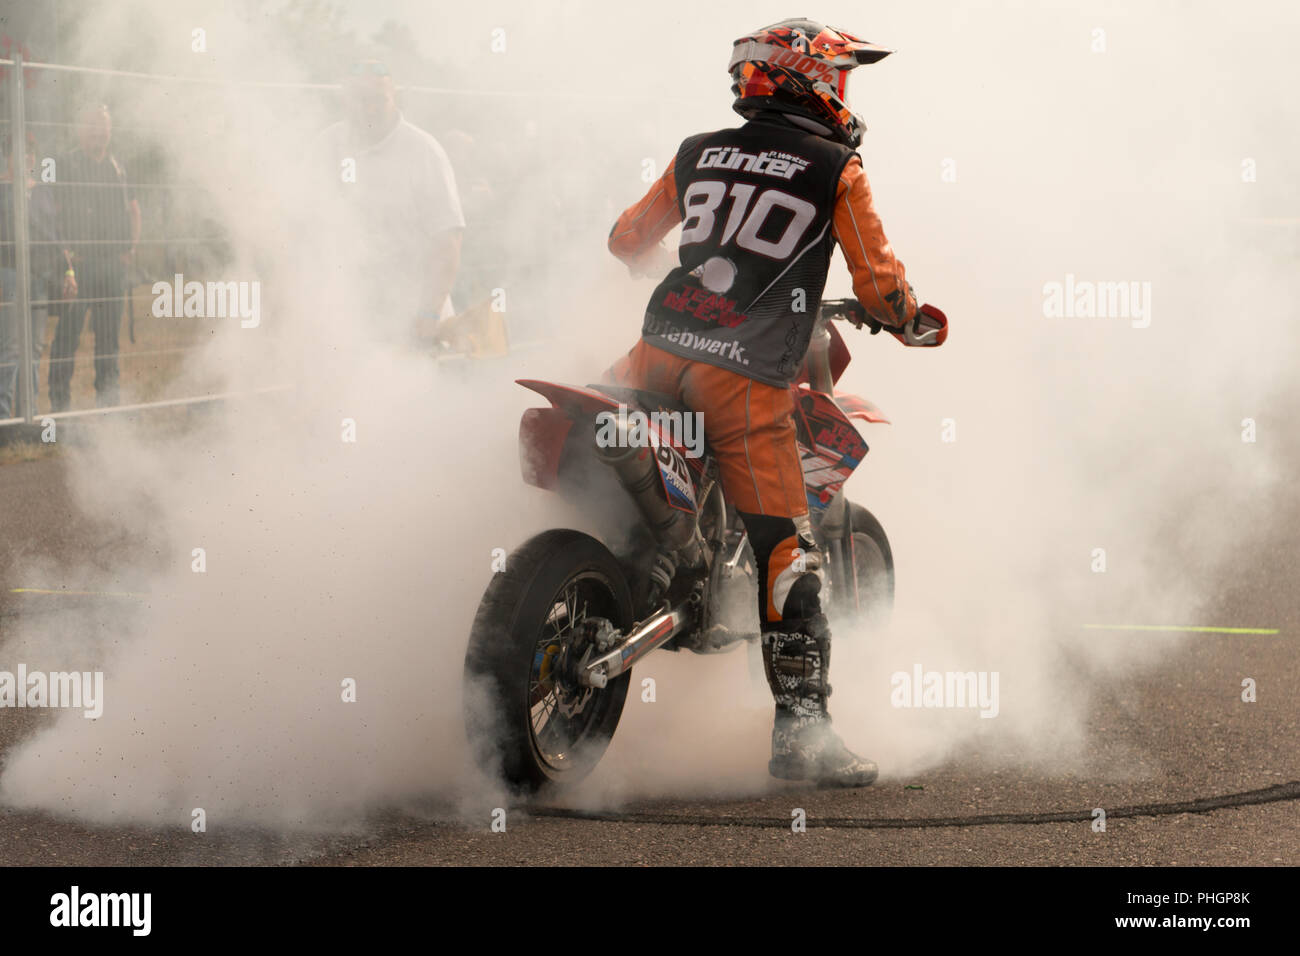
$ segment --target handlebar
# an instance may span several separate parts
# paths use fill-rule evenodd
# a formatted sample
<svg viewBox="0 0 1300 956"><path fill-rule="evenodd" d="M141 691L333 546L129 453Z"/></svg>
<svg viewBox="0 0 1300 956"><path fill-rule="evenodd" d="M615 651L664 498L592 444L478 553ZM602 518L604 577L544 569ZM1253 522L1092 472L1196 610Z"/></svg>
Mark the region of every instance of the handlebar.
<svg viewBox="0 0 1300 956"><path fill-rule="evenodd" d="M823 299L820 304L819 317L824 320L842 319L860 327L866 320L866 309L855 299Z"/></svg>
<svg viewBox="0 0 1300 956"><path fill-rule="evenodd" d="M873 319L857 299L830 299L821 301L819 309L819 321L841 319L849 322L859 329L866 325L874 336L883 328L905 345L914 346L937 346L945 342L947 331L947 319L943 312L928 304L922 305L914 319L903 326L898 328L887 326Z"/></svg>

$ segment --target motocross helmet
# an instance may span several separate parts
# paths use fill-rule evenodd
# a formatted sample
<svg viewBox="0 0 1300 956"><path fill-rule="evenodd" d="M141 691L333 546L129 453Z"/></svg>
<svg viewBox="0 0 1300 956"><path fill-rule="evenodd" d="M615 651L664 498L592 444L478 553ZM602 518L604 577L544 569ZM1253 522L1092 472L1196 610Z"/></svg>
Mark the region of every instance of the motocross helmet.
<svg viewBox="0 0 1300 956"><path fill-rule="evenodd" d="M815 122L834 139L855 149L860 144L865 125L860 117L852 112L846 101L847 77L857 65L875 63L893 51L808 19L786 19L735 41L729 68L733 81L734 110L748 120L763 110L773 110Z"/></svg>

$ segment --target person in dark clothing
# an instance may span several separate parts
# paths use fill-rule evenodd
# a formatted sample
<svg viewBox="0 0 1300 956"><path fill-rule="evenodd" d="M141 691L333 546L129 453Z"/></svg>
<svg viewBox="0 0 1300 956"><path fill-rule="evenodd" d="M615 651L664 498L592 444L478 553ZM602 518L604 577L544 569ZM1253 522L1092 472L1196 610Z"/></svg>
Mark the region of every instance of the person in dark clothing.
<svg viewBox="0 0 1300 956"><path fill-rule="evenodd" d="M32 394L38 392L39 360L44 343L50 291L59 289L58 281L62 273L62 296L69 298L76 296L75 276L71 271L71 253L60 240L56 206L51 189L33 178L37 148L34 136L28 132L26 149L28 173L26 177L29 251L29 313L32 325ZM16 399L22 348L21 327L16 313L17 253L14 234L14 154L7 134L0 143L5 165L0 172L0 419L17 415L21 404Z"/></svg>
<svg viewBox="0 0 1300 956"><path fill-rule="evenodd" d="M95 340L95 376L96 404L101 407L118 403L118 354L123 298L127 275L140 233L140 211L123 168L110 152L111 116L106 106L96 105L81 111L78 131L79 147L56 160L56 191L62 236L71 244L80 298L58 306L59 320L52 346L49 375L50 402L54 412L68 409L75 356L88 311Z"/></svg>

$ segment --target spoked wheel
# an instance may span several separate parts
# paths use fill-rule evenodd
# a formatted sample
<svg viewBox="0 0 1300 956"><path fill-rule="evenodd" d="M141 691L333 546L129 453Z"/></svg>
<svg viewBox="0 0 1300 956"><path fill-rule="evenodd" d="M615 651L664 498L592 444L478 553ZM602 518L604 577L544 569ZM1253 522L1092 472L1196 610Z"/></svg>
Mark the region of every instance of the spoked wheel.
<svg viewBox="0 0 1300 956"><path fill-rule="evenodd" d="M528 677L528 700L531 744L538 759L554 772L562 773L570 769L583 743L599 732L601 709L595 699L601 691L577 684L575 674L583 653L591 650L590 640L583 640L582 629L596 619L609 620L616 613L611 601L612 591L607 580L595 573L584 573L569 579L556 597L532 655L533 664Z"/></svg>
<svg viewBox="0 0 1300 956"><path fill-rule="evenodd" d="M487 770L499 769L509 783L533 791L548 783L572 783L585 777L601 759L620 718L630 680L629 671L602 688L583 687L576 679L583 663L596 652L593 639L600 628L610 626L625 631L632 623L631 599L623 572L614 556L596 539L572 530L547 531L531 539L508 558L505 571L496 575L486 590L475 619L465 663L467 732L476 757Z"/></svg>
<svg viewBox="0 0 1300 956"><path fill-rule="evenodd" d="M891 548L882 526L866 508L850 502L851 564L854 578L852 587L839 603L842 612L852 615L871 616L882 622L887 621L892 610L894 594L894 568Z"/></svg>

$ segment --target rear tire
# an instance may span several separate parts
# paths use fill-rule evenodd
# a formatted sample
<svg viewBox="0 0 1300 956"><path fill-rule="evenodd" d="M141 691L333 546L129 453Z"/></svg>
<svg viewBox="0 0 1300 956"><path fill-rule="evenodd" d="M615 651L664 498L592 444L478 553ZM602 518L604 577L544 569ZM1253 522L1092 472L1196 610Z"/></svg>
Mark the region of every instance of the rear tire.
<svg viewBox="0 0 1300 956"><path fill-rule="evenodd" d="M869 616L884 624L888 620L893 608L895 577L892 550L884 530L879 521L863 506L849 502L851 571L856 585L857 598L855 603L852 591L839 602L841 612L851 615Z"/></svg>
<svg viewBox="0 0 1300 956"><path fill-rule="evenodd" d="M533 537L508 557L505 571L495 574L485 592L476 615L465 660L465 718L467 734L476 759L487 772L499 771L510 785L532 792L548 784L577 783L598 764L618 724L629 687L630 671L610 681L604 689L578 687L572 680L571 651L582 643L580 624L589 617L605 617L624 633L633 623L631 599L626 579L617 559L597 539L573 530L549 530Z"/></svg>

